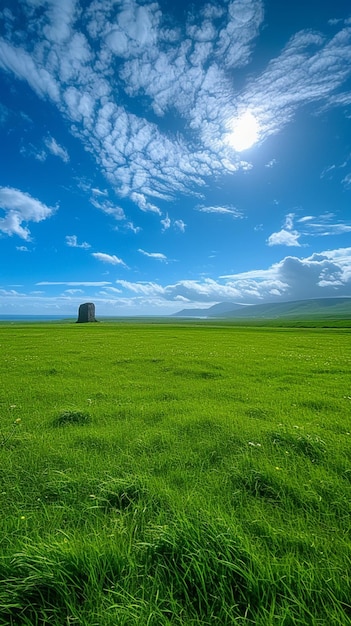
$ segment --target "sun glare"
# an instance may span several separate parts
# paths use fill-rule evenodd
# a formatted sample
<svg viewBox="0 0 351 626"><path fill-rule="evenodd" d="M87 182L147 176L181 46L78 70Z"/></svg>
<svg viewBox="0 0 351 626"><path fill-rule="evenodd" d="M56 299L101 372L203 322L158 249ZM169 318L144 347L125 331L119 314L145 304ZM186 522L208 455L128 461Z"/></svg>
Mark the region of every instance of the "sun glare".
<svg viewBox="0 0 351 626"><path fill-rule="evenodd" d="M248 149L254 145L259 139L259 125L257 120L251 112L248 111L232 122L231 130L227 140L230 145L238 152Z"/></svg>

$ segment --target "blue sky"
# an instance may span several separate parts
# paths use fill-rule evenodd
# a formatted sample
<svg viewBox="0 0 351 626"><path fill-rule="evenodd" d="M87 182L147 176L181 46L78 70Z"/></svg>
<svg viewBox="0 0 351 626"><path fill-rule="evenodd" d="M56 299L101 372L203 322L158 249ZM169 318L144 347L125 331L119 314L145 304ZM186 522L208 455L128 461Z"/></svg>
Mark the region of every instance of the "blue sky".
<svg viewBox="0 0 351 626"><path fill-rule="evenodd" d="M0 314L76 314L80 302L94 301L97 315L158 315L229 300L243 305L321 297L351 295L351 8L348 0L318 0L286 2L279 0L226 0L186 2L119 0L0 0L0 262Z"/></svg>

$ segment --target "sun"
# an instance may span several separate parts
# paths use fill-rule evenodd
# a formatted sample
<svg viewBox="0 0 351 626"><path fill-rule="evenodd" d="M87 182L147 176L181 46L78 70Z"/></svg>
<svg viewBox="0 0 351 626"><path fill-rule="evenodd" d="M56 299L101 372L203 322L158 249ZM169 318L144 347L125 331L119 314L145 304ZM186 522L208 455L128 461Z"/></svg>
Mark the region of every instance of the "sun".
<svg viewBox="0 0 351 626"><path fill-rule="evenodd" d="M231 126L231 131L227 137L227 141L236 152L240 152L250 148L259 140L259 131L260 129L259 124L255 116L251 112L247 111L238 118L232 121Z"/></svg>

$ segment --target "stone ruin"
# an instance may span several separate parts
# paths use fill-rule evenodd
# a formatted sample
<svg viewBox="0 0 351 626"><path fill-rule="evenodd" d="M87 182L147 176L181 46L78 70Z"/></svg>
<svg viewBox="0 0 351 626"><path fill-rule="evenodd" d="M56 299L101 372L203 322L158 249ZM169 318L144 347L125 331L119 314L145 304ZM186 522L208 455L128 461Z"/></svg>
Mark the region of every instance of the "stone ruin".
<svg viewBox="0 0 351 626"><path fill-rule="evenodd" d="M78 318L77 323L97 322L95 321L97 321L95 317L95 307L94 303L84 303L79 306Z"/></svg>

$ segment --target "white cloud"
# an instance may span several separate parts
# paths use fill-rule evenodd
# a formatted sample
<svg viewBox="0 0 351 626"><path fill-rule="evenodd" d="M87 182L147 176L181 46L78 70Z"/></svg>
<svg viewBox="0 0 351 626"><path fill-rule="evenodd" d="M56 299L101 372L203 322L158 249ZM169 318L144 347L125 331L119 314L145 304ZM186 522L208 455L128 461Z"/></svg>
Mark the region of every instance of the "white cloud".
<svg viewBox="0 0 351 626"><path fill-rule="evenodd" d="M107 190L101 190L98 188L92 188L91 190L94 195L101 196L107 196L108 194Z"/></svg>
<svg viewBox="0 0 351 626"><path fill-rule="evenodd" d="M37 160L41 162L45 162L47 158L47 152L44 150L36 148L32 143L29 143L29 144L25 146L21 146L21 147L19 151L21 155L21 156L28 157L33 157Z"/></svg>
<svg viewBox="0 0 351 626"><path fill-rule="evenodd" d="M45 137L44 142L49 151L55 156L59 157L63 162L68 163L70 159L69 155L66 149L59 145L55 139L50 136L46 138Z"/></svg>
<svg viewBox="0 0 351 626"><path fill-rule="evenodd" d="M280 55L271 61L260 77L251 83L240 97L241 106L245 109L253 110L261 126L264 136L278 132L284 125L290 121L298 108L308 103L317 101L332 104L333 93L347 78L351 72L351 66L350 29L343 28L329 41L319 33L308 31L301 31L294 35Z"/></svg>
<svg viewBox="0 0 351 626"><path fill-rule="evenodd" d="M295 215L291 213L286 216L284 226L279 232L275 232L270 235L266 243L270 246L280 245L284 245L290 247L300 247L299 239L301 235L298 231L293 229Z"/></svg>
<svg viewBox="0 0 351 626"><path fill-rule="evenodd" d="M28 250L27 246L16 246L16 248L18 251L25 252L29 252L29 248Z"/></svg>
<svg viewBox="0 0 351 626"><path fill-rule="evenodd" d="M137 233L141 232L142 228L138 226L135 226L132 222L128 222L125 224L125 228L128 230L130 230L135 234L139 234Z"/></svg>
<svg viewBox="0 0 351 626"><path fill-rule="evenodd" d="M229 215L235 218L242 218L243 216L242 212L235 208L236 207L228 206L199 206L195 209L201 212L208 213L218 214L223 215Z"/></svg>
<svg viewBox="0 0 351 626"><path fill-rule="evenodd" d="M75 235L67 235L65 239L66 239L66 245L70 247L72 247L84 249L88 249L91 247L89 243L83 241L80 245L78 242L77 236Z"/></svg>
<svg viewBox="0 0 351 626"><path fill-rule="evenodd" d="M101 202L94 198L93 197L90 201L93 206L99 209L108 215L111 215L115 220L119 221L125 219L125 215L124 211L121 207L113 205L110 201L105 200L107 201Z"/></svg>
<svg viewBox="0 0 351 626"><path fill-rule="evenodd" d="M162 230L164 232L170 229L173 224L173 227L176 231L184 233L185 231L186 225L184 221L180 219L172 221L167 214L165 218L161 220L160 221L163 227Z"/></svg>
<svg viewBox="0 0 351 626"><path fill-rule="evenodd" d="M338 18L332 18L328 20L328 24L332 26L334 26L340 23L341 21L342 23L342 19Z"/></svg>
<svg viewBox="0 0 351 626"><path fill-rule="evenodd" d="M314 219L314 216L305 216L303 217L298 219L297 222L302 223L308 222Z"/></svg>
<svg viewBox="0 0 351 626"><path fill-rule="evenodd" d="M265 300L272 300L272 289L279 293L279 300L293 300L309 298L340 296L351 296L351 248L342 248L334 250L329 250L303 258L288 256L266 270L257 270L239 274L220 277L226 279L240 289L249 287L255 291Z"/></svg>
<svg viewBox="0 0 351 626"><path fill-rule="evenodd" d="M104 291L105 295L106 293L113 294L119 294L123 292L119 289L111 286L108 287L106 287Z"/></svg>
<svg viewBox="0 0 351 626"><path fill-rule="evenodd" d="M161 223L163 227L163 231L168 230L170 228L171 224L171 220L167 214L165 218L162 220L160 220L160 224Z"/></svg>
<svg viewBox="0 0 351 626"><path fill-rule="evenodd" d="M133 283L129 281L121 280L117 280L116 283L123 287L123 288L133 292L133 293L147 295L147 296L162 295L164 294L164 288L156 283L150 282L141 282Z"/></svg>
<svg viewBox="0 0 351 626"><path fill-rule="evenodd" d="M112 284L108 281L42 281L35 284L38 286L50 286L63 285L72 286L99 287L108 285Z"/></svg>
<svg viewBox="0 0 351 626"><path fill-rule="evenodd" d="M267 241L268 245L271 246L280 245L284 245L290 247L299 247L302 245L299 243L300 233L295 230L287 230L283 229L278 232L272 233L269 237Z"/></svg>
<svg viewBox="0 0 351 626"><path fill-rule="evenodd" d="M309 222L308 224L309 234L315 236L324 236L339 235L351 232L351 224L341 223L326 223L322 221L321 223L315 222Z"/></svg>
<svg viewBox="0 0 351 626"><path fill-rule="evenodd" d="M179 219L181 220L175 220L174 225L174 227L178 230L183 233L185 232L186 225L183 220Z"/></svg>
<svg viewBox="0 0 351 626"><path fill-rule="evenodd" d="M126 267L126 265L123 260L118 257L115 255L111 255L104 253L99 252L95 253L92 253L92 256L98 260L102 262L114 265L121 265Z"/></svg>
<svg viewBox="0 0 351 626"><path fill-rule="evenodd" d="M0 231L10 236L16 235L25 240L30 242L30 231L28 227L21 225L30 222L40 222L50 217L56 209L51 207L48 207L37 199L32 197L27 193L11 187L0 187L0 207L5 213L5 217L0 218Z"/></svg>
<svg viewBox="0 0 351 626"><path fill-rule="evenodd" d="M351 232L351 222L336 220L336 217L334 213L325 213L318 216L305 216L297 220L298 222L302 224L302 234L306 236L318 237L322 237L336 235L340 235Z"/></svg>
<svg viewBox="0 0 351 626"><path fill-rule="evenodd" d="M142 254L143 255L156 260L163 261L167 261L167 257L162 253L156 252L152 252L154 253L147 252L142 249L138 249L138 252Z"/></svg>
<svg viewBox="0 0 351 626"><path fill-rule="evenodd" d="M155 205L147 201L145 195L138 192L131 192L130 196L133 202L143 211L147 212L149 211L154 213L161 214L161 212L159 208Z"/></svg>
<svg viewBox="0 0 351 626"><path fill-rule="evenodd" d="M12 72L19 79L27 81L33 90L42 98L49 96L54 102L58 103L60 99L60 91L56 80L47 70L37 64L37 61L30 56L26 51L21 48L16 48L0 38L0 67L9 72Z"/></svg>
<svg viewBox="0 0 351 626"><path fill-rule="evenodd" d="M22 297L26 294L20 293L14 290L10 290L0 289L0 296L3 297L10 297L10 298L19 296Z"/></svg>
<svg viewBox="0 0 351 626"><path fill-rule="evenodd" d="M64 293L71 295L83 294L85 292L81 289L66 289Z"/></svg>
<svg viewBox="0 0 351 626"><path fill-rule="evenodd" d="M262 0L234 0L228 4L228 23L220 32L216 52L220 58L224 57L224 62L228 68L239 67L247 64L249 60L252 50L252 41L257 36L264 17L263 4Z"/></svg>
<svg viewBox="0 0 351 626"><path fill-rule="evenodd" d="M49 24L46 25L43 32L50 41L60 44L65 42L70 36L76 11L76 0L61 0L58 2L55 0L49 0L48 5L49 5L48 10Z"/></svg>

